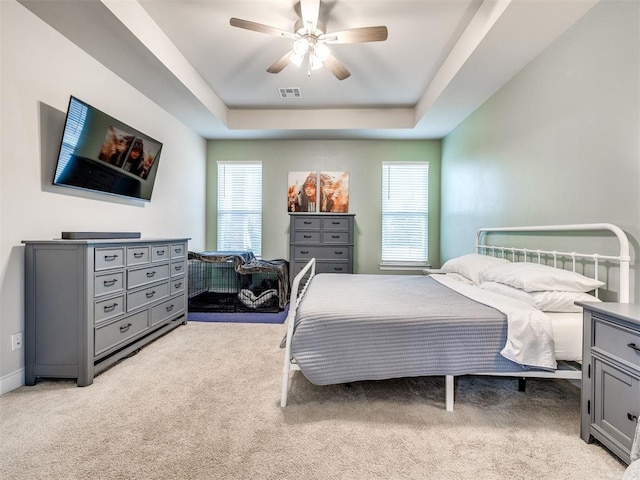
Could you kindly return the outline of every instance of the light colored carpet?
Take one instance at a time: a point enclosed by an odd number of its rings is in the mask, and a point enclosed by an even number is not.
[[[625,466],[599,444],[586,445],[579,437],[579,389],[566,381],[529,380],[526,393],[518,392],[516,380],[503,378],[463,377],[458,380],[455,412],[444,411],[444,378],[427,378],[355,383],[351,386],[312,386],[298,371],[293,375],[288,408],[279,408],[282,352],[278,347],[284,331],[284,325],[203,323],[192,322],[177,329],[95,378],[94,385],[80,389],[70,380],[43,380],[33,387],[22,387],[0,397],[1,435],[1,479],[379,479],[621,479]]]

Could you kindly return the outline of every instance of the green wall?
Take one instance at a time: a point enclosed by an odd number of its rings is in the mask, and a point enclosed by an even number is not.
[[[206,247],[210,250],[216,250],[216,210],[217,161],[257,160],[263,163],[263,259],[288,258],[289,217],[286,202],[288,171],[350,171],[350,199],[349,212],[355,214],[355,272],[360,273],[382,273],[379,269],[381,254],[381,167],[382,161],[430,161],[430,225],[429,257],[432,265],[438,265],[440,260],[439,231],[440,217],[440,168],[441,142],[436,140],[405,141],[395,140],[329,140],[259,140],[217,141],[208,141]]]

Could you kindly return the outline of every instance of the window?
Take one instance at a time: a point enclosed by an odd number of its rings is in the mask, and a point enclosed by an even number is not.
[[[425,162],[416,162],[406,163],[398,162],[390,163],[384,162],[382,166],[382,259],[381,266],[423,267],[428,265],[428,178],[429,164]]]
[[[217,249],[221,251],[238,250],[251,250],[257,258],[261,258],[262,212],[262,162],[218,162],[217,219]]]

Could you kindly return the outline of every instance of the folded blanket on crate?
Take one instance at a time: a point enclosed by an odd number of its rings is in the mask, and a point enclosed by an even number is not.
[[[206,251],[202,252],[189,252],[188,256],[189,260],[199,260],[205,262],[233,262],[234,269],[237,273],[245,275],[256,273],[276,273],[278,278],[278,285],[277,292],[280,309],[284,309],[289,300],[289,265],[288,261],[283,259],[267,260],[257,259],[251,251]]]

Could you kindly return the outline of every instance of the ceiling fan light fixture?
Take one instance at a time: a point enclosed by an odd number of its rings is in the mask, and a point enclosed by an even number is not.
[[[314,53],[320,61],[324,62],[330,56],[331,52],[329,48],[326,44],[322,43],[316,43],[315,47],[314,48]]]

